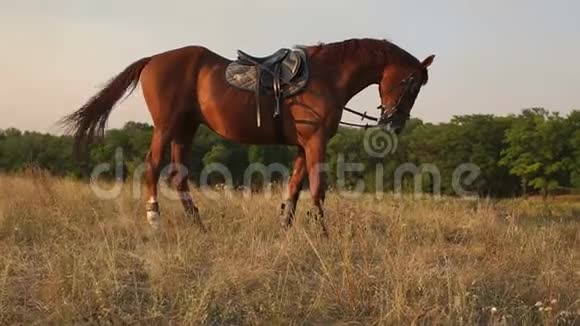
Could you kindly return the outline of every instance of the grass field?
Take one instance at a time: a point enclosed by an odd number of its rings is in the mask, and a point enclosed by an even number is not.
[[[307,218],[309,196],[303,196],[298,208],[298,222],[289,232],[280,231],[277,218],[280,199],[267,200],[257,194],[251,201],[242,198],[211,200],[193,192],[209,232],[202,234],[184,219],[178,202],[161,201],[163,228],[154,234],[146,224],[143,202],[135,199],[127,188],[117,200],[98,200],[86,184],[37,174],[0,177],[0,324],[336,324],[392,325],[423,324],[540,324],[555,325],[580,323],[580,203],[562,203],[546,205],[541,202],[509,201],[415,200],[386,197],[380,202],[369,196],[361,199],[346,199],[330,192],[325,206],[330,234],[328,239],[322,237],[316,224]]]

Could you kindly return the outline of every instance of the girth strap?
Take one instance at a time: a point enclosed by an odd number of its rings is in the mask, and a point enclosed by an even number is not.
[[[281,69],[280,65],[276,65],[275,68],[273,76],[273,89],[276,102],[276,105],[274,115],[275,118],[280,115],[281,110],[280,107],[280,101],[282,94],[280,75],[280,69]]]
[[[257,115],[257,124],[258,128],[261,127],[261,106],[260,101],[261,103],[260,96],[260,92],[261,84],[260,86],[261,72],[261,67],[260,65],[256,65],[257,80],[255,93],[256,95]]]

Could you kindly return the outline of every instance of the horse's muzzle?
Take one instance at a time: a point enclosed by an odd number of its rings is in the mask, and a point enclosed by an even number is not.
[[[408,116],[398,111],[396,106],[390,107],[386,107],[382,105],[378,108],[382,110],[381,116],[378,122],[379,126],[383,126],[397,134],[401,132],[405,126]]]

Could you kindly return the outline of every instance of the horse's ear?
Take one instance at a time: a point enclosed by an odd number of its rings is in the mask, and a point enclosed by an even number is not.
[[[431,55],[425,59],[422,63],[423,67],[426,68],[430,66],[433,62],[435,57],[435,55]]]

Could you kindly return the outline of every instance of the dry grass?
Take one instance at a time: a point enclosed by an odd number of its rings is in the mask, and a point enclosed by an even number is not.
[[[502,202],[446,200],[419,200],[386,198],[379,202],[369,197],[352,201],[331,193],[326,204],[330,238],[321,238],[317,226],[306,218],[307,196],[303,196],[298,213],[298,222],[290,232],[281,232],[276,216],[280,200],[251,199],[210,200],[194,193],[210,233],[202,234],[184,220],[178,202],[161,202],[165,223],[162,231],[153,234],[146,225],[142,202],[133,199],[128,189],[116,201],[97,200],[87,185],[40,175],[0,177],[0,324],[331,324],[340,322],[346,324],[570,324],[580,323],[580,206],[568,204],[545,206],[541,203],[516,201]]]

